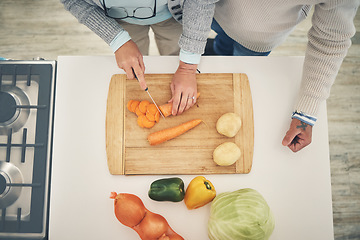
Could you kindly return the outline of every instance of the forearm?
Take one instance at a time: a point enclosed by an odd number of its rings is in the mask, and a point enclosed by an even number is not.
[[[318,111],[320,104],[326,100],[329,96],[331,87],[334,82],[343,60],[347,53],[347,51],[351,44],[350,38],[355,34],[353,19],[356,13],[356,9],[359,1],[347,0],[336,5],[331,3],[319,5],[315,6],[314,15],[312,21],[314,26],[309,30],[308,37],[309,41],[308,44],[303,68],[302,83],[297,102],[295,106],[295,110],[299,111],[312,116],[317,116]]]
[[[202,54],[204,51],[207,39],[211,29],[211,25],[215,9],[215,3],[219,0],[188,0],[184,2],[183,11],[183,19],[182,17],[183,25],[183,32],[180,38],[179,43],[181,49],[185,51],[197,54]]]
[[[67,10],[78,19],[78,21],[86,26],[100,37],[109,45],[115,38],[125,30],[113,19],[107,17],[104,12],[99,6],[90,4],[84,0],[60,0],[64,5],[65,9]]]

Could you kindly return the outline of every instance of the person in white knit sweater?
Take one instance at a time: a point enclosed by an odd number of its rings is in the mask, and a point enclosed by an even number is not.
[[[353,21],[360,3],[360,0],[309,0],[305,1],[287,0],[273,0],[269,1],[255,0],[249,1],[227,0],[220,0],[216,5],[212,27],[218,34],[214,41],[214,51],[220,55],[266,56],[277,46],[282,43],[295,27],[299,23],[306,18],[312,6],[314,10],[312,20],[312,26],[308,33],[308,40],[303,69],[302,82],[292,116],[292,122],[282,142],[283,146],[288,146],[292,151],[297,152],[311,143],[312,133],[312,128],[317,118],[319,105],[329,97],[331,87],[335,79],[341,64],[351,44],[351,38],[356,32]]]

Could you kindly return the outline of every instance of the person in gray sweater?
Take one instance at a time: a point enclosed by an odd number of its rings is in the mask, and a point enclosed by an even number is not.
[[[144,76],[145,68],[143,60],[143,55],[147,55],[149,42],[147,34],[150,26],[153,29],[156,41],[161,55],[170,55],[179,54],[179,67],[174,75],[173,80],[170,86],[172,93],[172,97],[169,101],[173,102],[173,115],[180,114],[195,104],[197,92],[196,75],[197,64],[200,60],[200,54],[195,54],[184,49],[180,49],[178,43],[180,37],[181,41],[192,46],[196,46],[196,53],[201,49],[205,47],[207,37],[210,31],[211,22],[214,14],[215,4],[216,0],[104,0],[60,0],[66,10],[67,10],[77,18],[79,22],[85,25],[105,41],[110,46],[114,53],[118,66],[125,71],[129,79],[134,79],[136,74],[140,84],[141,88],[146,89],[146,84]],[[182,29],[181,22],[191,23],[195,15],[201,20],[197,25],[195,33],[191,28],[191,32]]]
[[[356,32],[353,21],[360,3],[360,0],[310,0],[301,2],[294,0],[272,0],[268,1],[256,0],[249,1],[227,0],[217,2],[212,26],[218,34],[214,43],[214,50],[223,55],[242,55],[248,56],[261,55],[266,56],[277,46],[282,43],[299,22],[305,19],[313,6],[312,26],[308,33],[308,41],[303,68],[302,81],[292,115],[292,119],[289,129],[283,139],[282,144],[289,147],[292,151],[297,152],[311,143],[312,135],[312,128],[316,121],[319,107],[329,96],[330,91],[342,62],[351,44],[351,38]],[[181,38],[180,47],[190,52],[201,54],[203,50],[198,48],[199,44],[193,46]],[[189,28],[195,31],[197,23],[204,20],[194,14],[193,22],[184,23],[184,30]],[[194,37],[200,35],[193,32]]]

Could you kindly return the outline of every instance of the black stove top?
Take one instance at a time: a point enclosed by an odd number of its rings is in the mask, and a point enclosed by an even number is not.
[[[53,120],[55,85],[56,61],[0,61],[0,239],[46,239],[47,235],[49,200],[51,157]]]

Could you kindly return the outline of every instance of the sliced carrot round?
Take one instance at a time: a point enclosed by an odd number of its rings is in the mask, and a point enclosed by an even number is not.
[[[139,105],[139,110],[144,114],[145,114],[147,110],[147,106],[151,103],[149,101],[145,100],[144,100],[140,102]]]
[[[131,107],[131,103],[132,105],[133,100],[129,100],[127,104],[127,109],[132,112]]]
[[[145,115],[145,114],[141,112],[139,106],[137,106],[135,112],[137,116],[144,115]]]
[[[151,128],[155,125],[155,121],[151,121],[145,117],[146,118],[141,119],[144,121],[142,122],[145,128]]]
[[[131,104],[131,112],[134,112],[135,114],[136,108],[139,104],[141,102],[137,100],[133,100]]]
[[[140,115],[140,117],[139,115],[137,119],[137,123],[140,127],[144,128],[145,127],[143,123],[143,118],[147,118],[146,117],[145,115]]]
[[[149,112],[146,113],[146,118],[150,121],[151,121],[155,122],[156,118],[155,120],[155,115],[154,115]]]
[[[151,112],[151,115],[155,115],[155,113],[159,111],[157,109],[155,105],[155,104],[152,103],[148,105],[147,110],[150,114]]]
[[[155,122],[159,122],[160,118],[160,112],[158,112],[160,111],[156,112],[154,116],[155,120]]]

